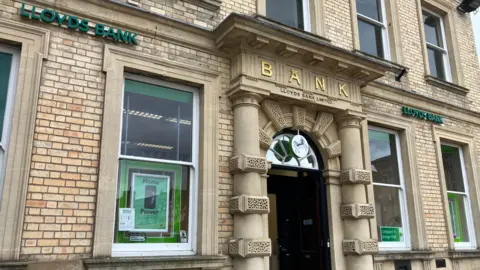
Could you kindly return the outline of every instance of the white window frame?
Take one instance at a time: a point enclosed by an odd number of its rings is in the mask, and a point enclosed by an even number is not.
[[[4,45],[0,44],[0,52],[10,54],[12,55],[12,59],[9,78],[8,90],[5,109],[4,119],[2,133],[2,138],[0,141],[0,206],[1,206],[4,184],[5,170],[8,154],[8,150],[9,146],[12,114],[13,114],[14,99],[17,86],[17,81],[19,69],[20,55],[20,50],[17,48]],[[3,157],[1,152],[1,151],[3,151]]]
[[[367,129],[376,131],[383,132],[394,135],[395,137],[395,144],[396,148],[399,174],[400,185],[387,184],[383,183],[376,183],[372,181],[374,186],[379,186],[397,188],[400,192],[399,196],[399,200],[402,222],[404,241],[402,242],[381,242],[380,235],[378,240],[379,250],[386,251],[397,251],[410,250],[411,248],[410,230],[407,205],[405,183],[404,178],[402,157],[401,154],[400,139],[399,134],[397,131],[379,127],[373,125],[369,125]]]
[[[190,189],[189,210],[188,243],[147,243],[143,244],[139,243],[131,244],[113,243],[112,248],[112,257],[131,256],[167,256],[192,255],[196,255],[197,231],[197,219],[198,181],[199,131],[199,112],[200,108],[199,103],[199,89],[194,87],[134,74],[126,73],[123,79],[123,83],[127,79],[129,79],[189,92],[193,93],[193,106],[192,129],[192,161],[189,162],[149,158],[121,155],[121,142],[118,147],[118,156],[117,165],[122,160],[130,160],[170,164],[182,165],[190,167]],[[120,117],[120,138],[122,138],[123,114]],[[122,109],[125,90],[123,85],[122,100]],[[116,232],[115,228],[117,221],[113,225],[113,232]],[[116,179],[117,183],[118,186],[118,179]]]
[[[385,1],[383,0],[379,0],[380,8],[382,19],[381,21],[378,21],[360,13],[357,10],[357,20],[360,20],[364,22],[372,25],[381,27],[382,31],[382,48],[384,56],[383,58],[387,60],[391,60],[391,55],[390,50],[388,33],[386,19],[387,21],[387,17],[385,5]],[[361,48],[361,43],[360,45],[360,50]],[[357,24],[358,26],[358,21]]]
[[[457,250],[469,250],[476,249],[476,238],[474,226],[473,221],[473,215],[471,206],[471,202],[467,175],[465,165],[463,147],[457,144],[451,143],[441,142],[440,145],[450,146],[459,149],[459,153],[461,166],[462,175],[464,187],[465,192],[449,191],[447,183],[445,183],[446,191],[448,198],[448,194],[453,194],[465,196],[464,197],[465,213],[469,238],[469,242],[454,242],[454,248]],[[447,211],[451,218],[451,214],[449,210],[449,206],[446,204]],[[442,157],[442,163],[443,161],[443,154]]]
[[[427,50],[427,56],[428,66],[431,66],[428,57],[428,48],[438,51],[442,52],[443,56],[443,65],[445,76],[445,80],[452,83],[452,77],[450,64],[449,59],[448,49],[446,40],[446,36],[444,24],[443,16],[426,8],[422,8],[422,23],[425,39]],[[425,31],[425,26],[423,20],[423,13],[427,13],[427,14],[438,18],[440,23],[440,28],[441,38],[440,43],[442,44],[443,48],[435,45],[428,42]],[[434,77],[440,79],[442,78]]]
[[[307,32],[311,32],[311,28],[310,9],[310,0],[302,0],[302,7],[304,28],[303,30]]]

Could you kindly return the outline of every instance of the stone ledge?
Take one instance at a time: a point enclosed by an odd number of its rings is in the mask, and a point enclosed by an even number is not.
[[[122,257],[114,258],[92,259],[83,260],[87,269],[99,270],[107,268],[111,270],[126,270],[134,268],[137,269],[186,269],[193,268],[198,269],[207,268],[209,269],[220,268],[224,266],[227,259],[227,256],[171,256],[167,257]]]
[[[453,259],[461,259],[476,258],[480,258],[480,250],[476,249],[475,250],[471,249],[473,250],[459,250],[449,251],[447,256]]]
[[[425,79],[427,83],[435,86],[449,91],[458,94],[464,95],[468,94],[469,90],[469,89],[453,83],[428,75],[427,76],[426,74]]]
[[[374,61],[388,65],[390,65],[391,69],[394,73],[400,73],[403,69],[407,69],[408,71],[408,68],[397,63],[392,61],[381,58],[378,57],[361,51],[359,50],[353,50],[354,53],[358,55],[360,55],[373,61]]]
[[[222,1],[218,0],[183,0],[185,1],[203,8],[212,11],[217,11],[220,7],[222,3]]]
[[[0,261],[0,269],[13,270],[22,270],[27,269],[29,261]]]
[[[379,253],[375,255],[374,256],[374,261],[376,262],[380,262],[394,260],[430,260],[435,258],[435,252],[431,250],[411,250],[409,251],[379,251]]]

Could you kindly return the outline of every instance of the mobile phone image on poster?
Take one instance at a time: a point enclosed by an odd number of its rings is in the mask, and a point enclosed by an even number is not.
[[[131,208],[135,208],[135,229],[132,231],[141,231],[146,232],[150,231],[161,232],[168,232],[168,226],[170,182],[170,177],[166,175],[160,175],[135,173],[132,175],[132,179]]]

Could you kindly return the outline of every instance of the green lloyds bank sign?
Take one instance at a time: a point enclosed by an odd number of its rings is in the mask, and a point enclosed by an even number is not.
[[[443,124],[444,122],[443,116],[438,115],[426,112],[416,109],[405,106],[402,106],[402,111],[403,115],[415,117],[416,118],[425,120],[433,122],[439,124]]]
[[[59,12],[44,8],[39,15],[35,6],[32,6],[31,10],[25,10],[25,3],[22,3],[20,14],[22,16],[34,20],[43,21],[44,23],[55,24],[62,26],[66,24],[67,28],[73,30],[77,30],[81,32],[87,33],[90,29],[89,21],[78,17],[64,14],[60,14]],[[124,31],[120,29],[115,29],[112,27],[106,27],[105,25],[98,23],[93,29],[96,36],[100,36],[112,40],[129,44],[137,45],[136,34],[128,31]]]

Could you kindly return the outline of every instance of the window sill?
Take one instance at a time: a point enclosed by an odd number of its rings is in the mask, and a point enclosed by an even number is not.
[[[444,80],[428,75],[426,75],[425,78],[427,83],[447,90],[458,94],[465,95],[470,91],[466,88]]]
[[[222,3],[222,1],[220,0],[183,0],[185,1],[203,8],[212,11],[217,11],[220,7]]]
[[[129,257],[115,258],[93,259],[88,259],[84,261],[84,265],[89,269],[98,270],[108,268],[108,269],[123,270],[135,268],[136,269],[188,269],[192,268],[199,269],[207,268],[212,269],[219,268],[224,266],[227,258],[226,256],[173,256],[171,257]]]
[[[380,251],[375,255],[374,256],[374,261],[377,262],[396,260],[418,260],[433,259],[435,254],[435,252],[430,250],[412,250],[408,251]]]
[[[453,259],[472,258],[479,258],[480,256],[480,250],[473,248],[469,250],[467,249],[458,249],[449,251],[449,257]]]
[[[400,73],[400,72],[404,69],[408,70],[409,69],[399,64],[383,58],[380,58],[376,56],[363,52],[359,50],[354,50],[353,52],[358,55],[373,61],[383,63],[381,64],[389,65],[392,71],[396,74]]]

